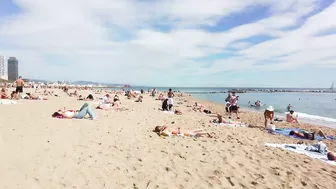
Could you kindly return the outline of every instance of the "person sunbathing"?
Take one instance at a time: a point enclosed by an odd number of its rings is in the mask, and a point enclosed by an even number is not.
[[[164,96],[161,92],[159,96],[156,100],[162,100],[160,101],[164,100]]]
[[[201,137],[205,136],[211,138],[218,138],[214,132],[210,133],[206,132],[201,129],[193,130],[181,130],[180,128],[176,129],[173,129],[165,125],[161,126],[156,126],[153,132],[157,133],[160,136],[168,136],[177,135],[186,136]]]
[[[305,131],[306,130],[297,131],[293,130],[289,132],[289,135],[298,137],[303,139],[314,140],[315,140],[315,138],[316,134],[317,134],[324,138],[328,138],[327,137],[321,129],[315,129],[317,130],[313,130],[313,132]]]
[[[16,91],[12,91],[11,95],[11,99],[19,100],[20,98],[19,92],[18,94]]]
[[[76,119],[82,119],[88,114],[91,120],[97,119],[97,118],[92,110],[86,102],[85,105],[84,103],[80,109],[81,110],[60,110],[51,115],[53,116],[51,117],[58,118]]]
[[[336,154],[332,152],[328,152],[327,155],[328,160],[335,161],[336,161]]]
[[[2,87],[0,94],[1,99],[7,99],[8,98],[7,93],[7,91],[5,87]]]
[[[287,113],[286,117],[286,121],[290,123],[298,123],[298,115],[295,115],[293,110],[292,110],[288,113]]]
[[[28,95],[29,99],[34,100],[49,100],[45,97],[43,97],[33,93],[25,93]]]
[[[117,95],[115,95],[113,101],[114,102],[120,101],[119,96]]]

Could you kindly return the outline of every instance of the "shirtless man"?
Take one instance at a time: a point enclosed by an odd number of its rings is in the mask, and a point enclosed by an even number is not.
[[[16,92],[18,93],[22,93],[23,91],[24,81],[23,81],[21,76],[19,76],[19,78],[15,81],[16,85]]]
[[[165,125],[161,126],[156,126],[154,130],[153,131],[159,135],[167,136],[178,135],[188,136],[201,137],[205,136],[211,138],[218,138],[214,132],[210,133],[206,132],[201,129],[191,130],[180,130],[180,128],[174,129],[173,129],[168,126]]]
[[[173,106],[173,102],[174,92],[173,94],[172,89],[169,89],[168,96],[168,104],[169,108],[168,106],[169,110],[170,111],[171,111]]]
[[[298,123],[298,120],[297,115],[294,115],[294,111],[293,110],[289,110],[291,111],[286,115],[286,121],[290,123]]]

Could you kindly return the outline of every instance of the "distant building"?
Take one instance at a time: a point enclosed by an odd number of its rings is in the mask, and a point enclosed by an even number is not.
[[[0,79],[8,80],[8,76],[6,70],[6,65],[5,56],[1,55],[0,56]]]
[[[13,81],[15,81],[18,77],[18,60],[14,57],[9,57],[8,62],[8,80]]]

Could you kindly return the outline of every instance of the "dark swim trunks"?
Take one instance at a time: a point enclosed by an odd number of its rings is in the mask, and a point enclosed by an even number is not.
[[[17,94],[18,93],[22,93],[23,91],[23,87],[21,86],[17,86],[16,89]]]

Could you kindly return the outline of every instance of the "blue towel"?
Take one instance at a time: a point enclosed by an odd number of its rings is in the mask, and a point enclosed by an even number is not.
[[[279,128],[274,131],[270,131],[270,132],[275,133],[286,136],[293,137],[291,138],[304,139],[293,135],[289,135],[290,131],[295,130],[293,131],[298,131],[298,132],[302,131],[302,129],[294,128]],[[315,139],[319,141],[323,140],[327,140],[326,139],[318,135],[315,135]],[[334,136],[327,136],[327,139],[332,140],[336,140],[336,137]]]

